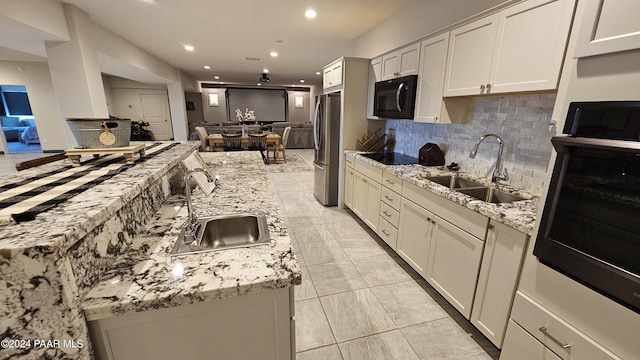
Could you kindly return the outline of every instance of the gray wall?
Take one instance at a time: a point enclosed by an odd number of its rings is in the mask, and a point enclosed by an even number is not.
[[[417,156],[419,148],[428,142],[436,143],[444,150],[447,163],[454,162],[458,163],[463,171],[482,177],[489,177],[495,164],[498,147],[496,140],[489,138],[482,143],[475,159],[469,158],[469,154],[477,138],[486,133],[495,133],[505,141],[504,160],[511,178],[507,183],[519,188],[525,188],[536,194],[541,194],[552,150],[550,138],[555,135],[555,128],[549,129],[556,94],[543,94],[541,95],[525,95],[482,97],[472,99],[471,109],[467,119],[460,119],[461,124],[427,124],[404,120],[387,120],[386,129],[388,134],[390,128],[396,128],[396,140],[395,151],[411,155]]]
[[[288,91],[288,117],[286,121],[291,122],[299,123],[310,122],[310,109],[315,105],[310,103],[310,92],[298,91]],[[303,97],[303,108],[295,108],[295,99],[298,95]]]
[[[191,111],[187,109],[187,116],[189,128],[189,133],[195,131],[195,127],[204,122],[204,118],[203,103],[202,94],[198,92],[185,92],[185,101],[191,102],[195,105],[195,109]]]
[[[219,123],[223,122],[228,121],[226,97],[224,88],[202,88],[202,102],[203,120],[205,124],[210,124]],[[213,94],[217,93],[219,97],[219,106],[210,106],[208,98],[209,94]]]

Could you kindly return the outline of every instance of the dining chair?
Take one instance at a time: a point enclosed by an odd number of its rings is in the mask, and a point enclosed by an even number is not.
[[[280,144],[277,145],[273,144],[267,144],[267,158],[271,150],[274,154],[274,161],[277,163],[279,159],[279,154],[282,153],[282,159],[286,164],[286,146],[290,131],[291,131],[291,127],[286,127],[283,132],[281,139]]]
[[[224,150],[227,151],[239,151],[243,150],[242,147],[242,134],[240,133],[223,133],[222,136],[224,144]]]
[[[207,140],[208,135],[207,130],[203,127],[199,126],[195,127],[196,132],[199,137],[201,141],[201,151],[212,151],[212,149],[208,142],[208,138]]]
[[[248,139],[249,141],[248,150],[256,150],[260,151],[264,163],[267,164],[267,159],[264,152],[267,147],[267,143],[266,139],[267,137],[267,133],[259,132],[261,133],[248,133]]]

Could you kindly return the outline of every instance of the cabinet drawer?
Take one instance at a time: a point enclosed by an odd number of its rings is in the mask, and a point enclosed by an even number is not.
[[[514,321],[539,341],[563,359],[608,360],[621,359],[613,354],[560,318],[532,300],[522,293],[517,291],[511,316]]]
[[[399,223],[399,211],[396,210],[384,202],[380,202],[380,217],[388,221],[394,226],[397,228]]]
[[[402,196],[386,187],[382,187],[381,200],[388,205],[394,209],[399,211],[400,204]]]
[[[373,180],[378,183],[381,183],[382,179],[382,169],[376,167],[365,162],[365,160],[357,159],[355,161],[355,170],[359,172]]]
[[[396,192],[397,193],[401,193],[402,189],[402,180],[396,176],[391,173],[385,171],[383,174],[383,178],[382,182],[383,186],[384,186]]]
[[[396,250],[397,235],[398,231],[396,227],[394,227],[391,223],[381,216],[379,219],[378,230],[378,234],[392,249]]]
[[[403,181],[402,196],[412,201],[445,220],[451,223],[479,239],[484,239],[489,221],[488,217],[480,214],[470,209],[466,208],[427,190],[419,187],[407,181]]]

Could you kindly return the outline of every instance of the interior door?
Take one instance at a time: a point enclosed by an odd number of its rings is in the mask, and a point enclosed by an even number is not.
[[[167,96],[163,94],[141,94],[140,96],[144,120],[149,123],[149,128],[152,132],[155,140],[170,140],[173,138],[172,125],[169,116],[169,109]]]

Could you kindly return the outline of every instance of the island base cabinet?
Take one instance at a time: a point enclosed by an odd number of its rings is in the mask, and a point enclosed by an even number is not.
[[[130,314],[88,322],[97,360],[120,360],[133,359],[219,359],[223,360],[238,359],[295,359],[293,315],[293,288],[283,288],[218,300]]]
[[[426,280],[452,304],[466,319],[470,318],[471,311],[484,244],[481,240],[440,218],[436,216],[433,226],[433,234],[430,246]]]

